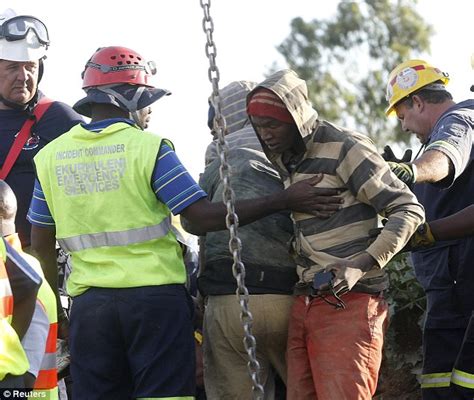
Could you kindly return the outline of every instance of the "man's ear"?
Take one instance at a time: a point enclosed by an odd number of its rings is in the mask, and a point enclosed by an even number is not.
[[[417,111],[421,113],[424,109],[425,102],[424,101],[419,95],[413,95],[412,98],[413,106]]]

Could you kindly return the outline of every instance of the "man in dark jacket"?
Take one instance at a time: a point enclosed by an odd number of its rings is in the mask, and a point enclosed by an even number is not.
[[[15,193],[18,203],[18,210],[15,222],[24,249],[30,246],[30,236],[31,224],[25,219],[32,196],[35,177],[33,163],[33,158],[41,148],[82,120],[81,116],[64,103],[48,100],[49,106],[42,117],[33,124],[24,137],[19,133],[26,122],[31,118],[39,102],[45,101],[45,96],[37,89],[43,74],[43,64],[49,44],[49,38],[47,29],[43,22],[32,16],[16,15],[13,10],[7,9],[0,14],[0,24],[3,34],[0,38],[0,155],[1,174],[0,178],[5,180]],[[16,159],[13,155],[17,146],[19,153]]]
[[[292,289],[297,280],[296,267],[289,254],[288,247],[292,232],[292,223],[288,211],[281,211],[239,228],[239,237],[242,242],[242,258],[246,272],[245,283],[249,292],[249,308],[254,320],[253,333],[257,341],[257,358],[261,367],[261,380],[265,390],[265,399],[275,399],[275,372],[286,384],[286,346],[289,314],[292,302]],[[198,280],[200,292],[205,299],[203,356],[206,393],[209,400],[230,399],[249,399],[252,385],[247,366],[247,353],[243,342],[244,332],[240,318],[240,307],[234,296],[238,285],[232,273],[233,258],[229,250],[229,233],[210,232],[203,237],[205,254],[201,259],[206,259]],[[225,86],[219,93],[222,105],[222,114],[226,122],[226,138],[229,148],[227,159],[232,169],[231,184],[237,198],[242,199],[258,197],[282,191],[283,187],[279,175],[265,155],[247,116],[246,109],[246,95],[256,86],[254,82],[238,81]],[[206,167],[198,183],[208,194],[208,198],[213,202],[221,202],[224,186],[219,175],[220,160],[216,151],[216,142],[212,141],[206,152]]]

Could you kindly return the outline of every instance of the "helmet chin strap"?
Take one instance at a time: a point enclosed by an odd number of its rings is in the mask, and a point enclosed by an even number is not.
[[[145,130],[146,127],[142,120],[140,118],[138,110],[130,113],[131,118],[136,124],[137,125],[143,130]]]
[[[6,99],[2,96],[0,94],[0,101],[8,107],[12,109],[24,111],[26,111],[29,117],[30,118],[34,118],[33,110],[36,105],[38,101],[38,90],[36,90],[35,94],[31,100],[27,103],[23,104],[12,102]]]
[[[6,99],[2,96],[0,94],[0,102],[1,102],[6,106],[13,109],[20,110],[26,110],[28,106],[28,103],[26,104],[17,103],[10,101]]]

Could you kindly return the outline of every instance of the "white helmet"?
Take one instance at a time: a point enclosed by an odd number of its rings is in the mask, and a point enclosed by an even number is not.
[[[47,29],[44,23],[35,17],[26,15],[17,16],[15,12],[11,9],[7,9],[0,13],[0,59],[12,61],[24,62],[45,59],[47,49],[49,45],[49,37]]]

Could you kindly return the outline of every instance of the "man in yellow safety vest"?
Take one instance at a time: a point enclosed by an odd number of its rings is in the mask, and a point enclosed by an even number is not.
[[[83,88],[88,95],[74,105],[75,111],[92,118],[89,124],[77,125],[41,150],[35,158],[37,181],[28,217],[32,225],[32,245],[45,269],[45,275],[52,287],[57,288],[57,271],[55,251],[56,238],[63,249],[71,253],[72,271],[67,283],[68,292],[73,298],[70,328],[71,374],[74,382],[73,395],[75,400],[149,398],[192,399],[195,391],[195,362],[192,320],[193,305],[185,288],[186,274],[180,247],[171,228],[170,216],[181,214],[202,232],[224,229],[226,209],[223,203],[211,203],[178,159],[171,142],[144,130],[147,126],[151,104],[169,92],[151,86],[150,80],[155,67],[134,50],[117,46],[99,48],[86,64],[83,74]],[[339,203],[329,204],[336,190],[313,188],[320,177],[300,182],[279,193],[236,203],[236,209],[241,225],[284,209],[291,209],[313,213],[323,210],[331,212],[339,210]]]

